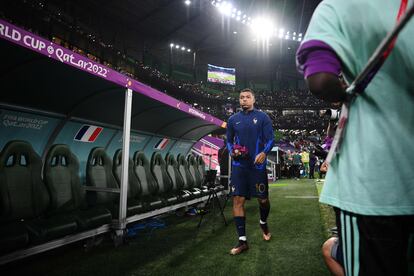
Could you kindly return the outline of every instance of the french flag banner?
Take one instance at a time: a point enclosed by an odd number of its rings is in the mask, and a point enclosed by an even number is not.
[[[104,129],[101,127],[89,125],[83,125],[79,130],[76,135],[75,134],[74,140],[82,142],[94,142],[102,131]]]
[[[169,142],[169,139],[165,138],[161,139],[156,143],[156,145],[154,147],[154,149],[158,150],[162,150],[166,147]]]

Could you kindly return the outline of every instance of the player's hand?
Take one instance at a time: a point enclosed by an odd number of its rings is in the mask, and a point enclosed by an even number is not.
[[[326,161],[324,162],[323,162],[320,168],[320,171],[324,173],[326,173],[329,167],[329,165]]]
[[[255,158],[254,164],[262,164],[264,161],[266,157],[266,154],[263,152],[262,152],[258,154]]]

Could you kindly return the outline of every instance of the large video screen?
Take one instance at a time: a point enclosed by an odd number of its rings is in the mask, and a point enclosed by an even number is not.
[[[236,83],[236,72],[235,68],[229,68],[221,67],[209,64],[208,65],[208,82],[226,84],[231,85],[235,85]]]

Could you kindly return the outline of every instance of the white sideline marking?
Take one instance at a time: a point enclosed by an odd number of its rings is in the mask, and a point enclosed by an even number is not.
[[[320,197],[317,196],[285,196],[285,198],[293,198],[308,199],[316,199]]]

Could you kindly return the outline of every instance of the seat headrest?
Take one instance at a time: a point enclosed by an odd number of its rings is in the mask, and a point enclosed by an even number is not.
[[[161,153],[157,152],[154,152],[152,156],[152,160],[151,160],[153,165],[165,165],[164,159],[162,157]]]
[[[185,158],[185,156],[180,154],[180,155],[177,156],[179,165],[187,165],[188,162],[187,161]]]
[[[138,152],[135,152],[133,161],[134,161],[135,166],[142,166],[149,165],[149,162],[144,153],[145,152],[140,151],[136,151]]]
[[[16,165],[18,162],[22,165],[26,166],[29,164],[36,162],[42,162],[39,156],[34,150],[30,143],[20,140],[15,140],[7,143],[4,147],[1,153],[0,158],[0,167],[7,167]]]
[[[115,153],[113,159],[113,166],[116,167],[121,166],[122,164],[122,149],[118,149]],[[129,167],[130,165],[132,169],[132,160],[133,159],[129,158]]]
[[[175,161],[175,159],[173,155],[171,154],[167,154],[166,159],[167,166],[168,165],[174,165]]]
[[[45,167],[57,165],[59,163],[62,165],[77,164],[78,162],[76,156],[73,154],[68,146],[64,144],[56,144],[51,147],[48,152],[46,158],[46,160]]]
[[[196,162],[195,156],[191,154],[189,156],[188,154],[187,160],[190,165],[194,165]]]
[[[205,163],[202,156],[198,156],[196,160],[198,165],[205,165]]]
[[[105,149],[102,147],[96,147],[91,150],[91,151],[88,158],[88,165],[96,166],[97,165],[104,166],[111,165],[110,162],[109,156],[106,153]]]
[[[115,150],[117,151],[115,152],[113,160],[114,164],[119,165],[122,163],[122,149],[117,149],[119,150]]]

